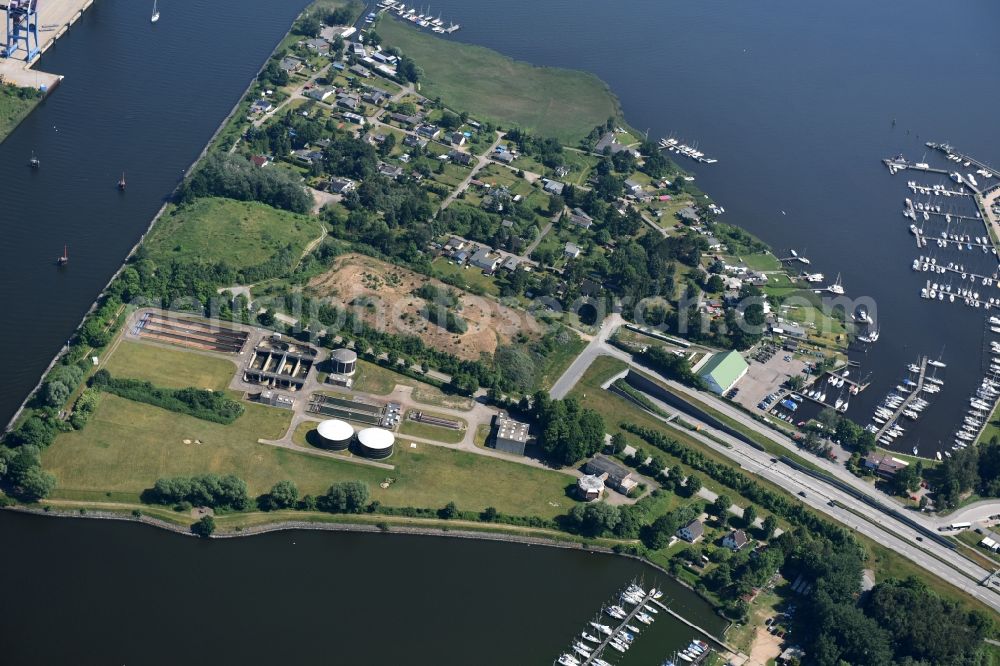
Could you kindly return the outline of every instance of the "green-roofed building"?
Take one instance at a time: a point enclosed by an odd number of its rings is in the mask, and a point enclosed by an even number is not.
[[[706,382],[711,390],[718,394],[722,394],[729,390],[740,379],[747,373],[749,365],[737,351],[724,352],[717,353],[707,360],[698,371],[698,375]]]

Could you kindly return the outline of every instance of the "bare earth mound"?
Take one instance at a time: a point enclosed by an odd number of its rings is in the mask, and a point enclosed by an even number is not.
[[[473,295],[421,274],[364,255],[350,254],[337,258],[333,269],[312,279],[307,287],[313,296],[334,298],[367,323],[381,330],[418,336],[429,346],[471,360],[478,359],[482,352],[493,353],[498,346],[509,344],[520,332],[535,338],[541,333],[541,326],[531,315],[500,304],[494,300]],[[458,299],[458,306],[453,310],[468,323],[468,330],[459,336],[426,319],[420,312],[427,302],[413,292],[428,283],[440,289],[452,292]]]

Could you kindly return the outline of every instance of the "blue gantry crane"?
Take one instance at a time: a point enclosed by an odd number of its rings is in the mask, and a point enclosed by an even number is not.
[[[38,33],[38,0],[10,0],[5,4],[0,4],[0,9],[4,9],[6,14],[4,42],[0,43],[0,55],[9,58],[14,57],[23,47],[26,62],[30,62],[40,53]]]

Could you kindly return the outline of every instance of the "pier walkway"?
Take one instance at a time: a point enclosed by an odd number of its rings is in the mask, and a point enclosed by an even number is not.
[[[613,638],[626,628],[626,625],[632,621],[638,613],[643,612],[643,607],[653,600],[652,590],[644,595],[642,602],[636,605],[617,626],[612,631],[610,635],[605,635],[601,643],[591,652],[591,656],[587,658],[582,662],[582,666],[591,666],[594,662],[594,660],[600,658],[604,651],[611,642]]]
[[[927,356],[922,356],[920,360],[919,373],[916,385],[912,391],[908,394],[900,405],[894,412],[890,419],[886,419],[886,423],[879,429],[875,436],[876,441],[882,438],[887,430],[889,430],[902,414],[909,406],[915,397],[919,396],[923,388],[928,360]]]

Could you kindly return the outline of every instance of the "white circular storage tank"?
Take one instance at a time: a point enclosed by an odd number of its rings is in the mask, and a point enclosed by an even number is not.
[[[393,453],[394,437],[393,432],[380,428],[372,427],[361,430],[357,434],[357,440],[360,453],[366,457],[376,459],[388,458]]]
[[[336,419],[330,419],[320,423],[316,431],[319,437],[321,445],[327,448],[338,450],[343,450],[348,448],[354,435],[354,429],[351,425],[344,421]]]
[[[330,358],[332,370],[335,374],[346,375],[352,375],[356,372],[357,353],[352,350],[344,348],[340,348],[333,351]]]

